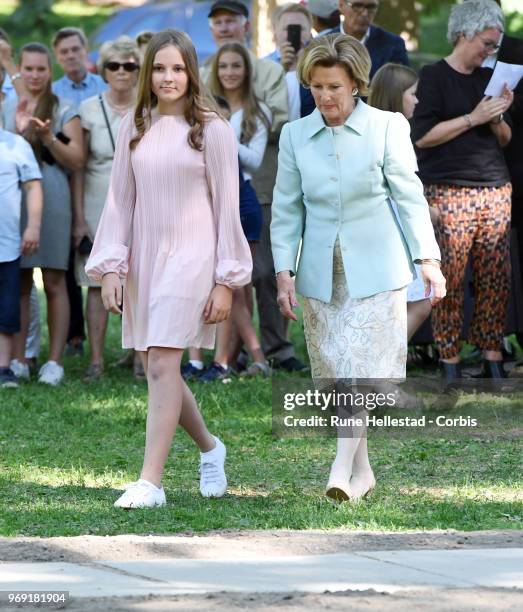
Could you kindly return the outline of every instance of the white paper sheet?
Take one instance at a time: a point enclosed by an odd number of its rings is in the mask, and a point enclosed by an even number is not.
[[[498,61],[496,64],[494,71],[485,91],[485,96],[499,97],[502,93],[505,82],[511,91],[516,87],[523,76],[523,65],[510,64]]]

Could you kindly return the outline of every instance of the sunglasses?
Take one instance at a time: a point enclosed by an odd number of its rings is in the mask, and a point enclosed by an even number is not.
[[[114,61],[105,63],[105,68],[113,72],[117,72],[121,67],[127,72],[132,72],[140,68],[139,64],[133,62],[129,62],[121,63]]]

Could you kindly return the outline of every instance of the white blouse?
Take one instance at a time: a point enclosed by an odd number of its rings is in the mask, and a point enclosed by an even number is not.
[[[239,156],[245,180],[251,180],[252,176],[261,165],[267,144],[268,138],[268,130],[264,122],[258,116],[256,121],[257,127],[256,131],[248,143],[240,143],[241,131],[241,125],[243,117],[243,109],[240,109],[231,115],[230,122],[236,135],[238,143]],[[271,124],[272,118],[270,110],[264,103],[260,102],[261,109],[267,117],[269,126]]]

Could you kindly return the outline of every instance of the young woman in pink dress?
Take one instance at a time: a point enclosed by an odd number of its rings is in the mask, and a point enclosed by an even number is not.
[[[131,508],[165,505],[165,496],[161,483],[164,466],[169,454],[176,427],[179,423],[194,440],[201,451],[200,474],[200,492],[205,497],[219,497],[225,494],[227,484],[224,468],[226,451],[222,442],[208,431],[191,392],[181,377],[180,365],[184,347],[213,348],[216,324],[230,316],[233,289],[250,282],[252,263],[249,248],[240,223],[238,195],[238,152],[235,134],[229,124],[218,115],[202,97],[195,49],[189,37],[182,32],[167,30],[154,35],[147,48],[140,78],[136,110],[124,118],[120,128],[108,195],[86,270],[91,279],[101,280],[103,305],[112,312],[120,313],[123,296],[123,346],[141,352],[149,388],[145,454],[140,479],[130,485],[115,503],[116,507]]]

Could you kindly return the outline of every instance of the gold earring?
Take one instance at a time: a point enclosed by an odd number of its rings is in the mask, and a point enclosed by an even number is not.
[[[352,93],[353,97],[357,96],[359,92],[358,88],[355,87],[352,91]]]

